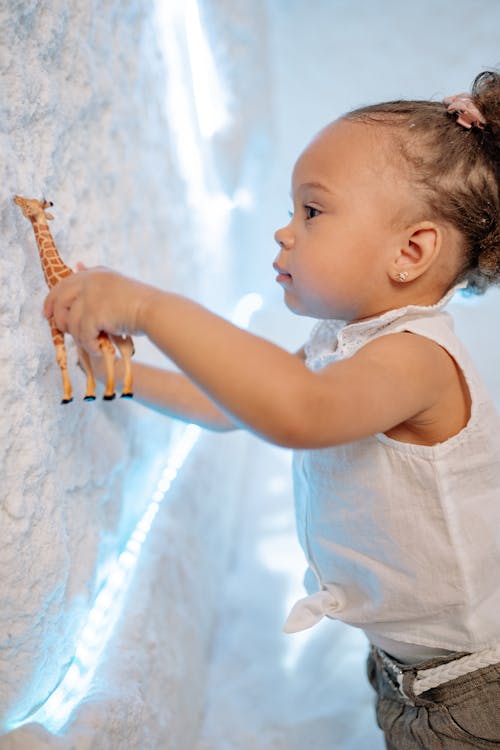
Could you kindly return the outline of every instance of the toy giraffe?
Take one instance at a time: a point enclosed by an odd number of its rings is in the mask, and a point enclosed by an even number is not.
[[[40,259],[46,282],[49,288],[54,286],[62,279],[73,273],[72,269],[65,265],[57,250],[47,222],[55,218],[45,210],[54,204],[45,200],[27,199],[15,195],[14,200],[32,224],[39,251]],[[115,351],[114,342],[119,350],[124,362],[124,379],[122,397],[132,398],[132,382],[131,357],[135,351],[131,337],[110,336],[101,331],[98,338],[99,346],[104,358],[106,373],[106,383],[103,398],[107,400],[115,399],[114,384],[114,371]],[[72,388],[67,369],[67,358],[64,335],[57,327],[53,316],[49,321],[53,341],[56,351],[56,359],[61,371],[63,384],[63,396],[61,404],[72,402]],[[87,377],[86,392],[83,400],[95,400],[95,382],[90,357],[84,350],[80,349],[81,363]]]

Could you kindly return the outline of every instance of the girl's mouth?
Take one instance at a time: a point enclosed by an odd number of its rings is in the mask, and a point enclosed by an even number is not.
[[[276,277],[276,283],[286,283],[291,281],[292,277],[290,273],[279,267],[278,263],[273,263],[273,269],[279,273]]]

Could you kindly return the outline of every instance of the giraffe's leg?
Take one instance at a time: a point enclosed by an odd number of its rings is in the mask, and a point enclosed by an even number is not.
[[[103,396],[103,400],[113,400],[115,397],[114,374],[115,349],[107,334],[101,333],[98,337],[99,345],[104,358],[106,373],[106,381],[105,390]]]
[[[112,336],[112,340],[116,345],[124,362],[124,370],[123,387],[121,397],[124,398],[133,398],[131,357],[134,355],[134,346],[132,338],[129,336],[124,337],[120,336]]]
[[[56,350],[56,360],[61,371],[63,387],[63,397],[61,402],[63,405],[72,401],[72,388],[67,369],[67,354],[64,339],[64,335],[56,326],[54,318],[50,318],[50,322],[52,339]]]
[[[90,357],[87,351],[79,347],[78,350],[79,358],[79,362],[87,377],[86,388],[86,392],[84,398],[85,401],[91,401],[95,400],[95,381]]]

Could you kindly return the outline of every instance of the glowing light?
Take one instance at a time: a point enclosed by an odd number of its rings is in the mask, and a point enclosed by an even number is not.
[[[232,211],[236,208],[246,208],[252,204],[253,199],[248,190],[238,187],[232,199],[221,190],[211,147],[211,137],[230,122],[226,103],[227,97],[223,81],[217,70],[216,65],[203,29],[196,0],[155,0],[155,23],[159,45],[168,73],[164,102],[165,116],[175,141],[174,153],[180,174],[185,183],[187,200],[193,211],[191,218],[195,219],[195,225],[203,239],[205,255],[210,256],[212,267],[219,277],[223,277],[225,260],[224,251],[226,238]]]
[[[184,428],[178,440],[174,442],[157,485],[145,510],[117,558],[110,566],[106,577],[95,599],[77,643],[74,657],[61,681],[43,704],[36,710],[24,717],[8,722],[7,729],[13,730],[27,723],[36,722],[41,724],[52,734],[62,734],[74,710],[87,693],[103,653],[122,611],[129,585],[143,545],[160,505],[203,431],[197,425],[191,424]],[[252,313],[262,306],[262,298],[256,294],[248,294],[239,301],[231,318],[236,323],[247,327]]]
[[[252,315],[263,307],[263,299],[261,295],[256,293],[249,293],[241,298],[236,305],[231,318],[234,323],[239,326],[244,328],[248,327]]]
[[[157,0],[155,5],[156,23],[159,45],[165,60],[166,67],[169,72],[168,88],[165,93],[165,116],[174,137],[176,145],[175,153],[177,157],[179,169],[186,182],[188,197],[194,204],[204,191],[204,169],[202,152],[197,141],[197,136],[193,122],[194,118],[193,105],[189,82],[189,62],[186,58],[185,25],[183,18],[184,11],[180,0],[165,2]]]
[[[99,662],[121,612],[126,594],[147,533],[159,508],[158,491],[156,489],[149,504],[117,559],[111,567],[90,611],[76,647],[74,658],[64,677],[47,700],[39,709],[22,719],[11,721],[8,728],[12,730],[28,722],[37,722],[43,724],[48,731],[57,734],[61,732],[69,720],[74,709],[87,693]],[[194,446],[201,433],[201,428],[189,424],[168,458],[163,476],[175,476]],[[161,491],[161,500],[165,495],[165,491]],[[166,482],[161,478],[160,483]]]
[[[213,57],[202,28],[198,6],[196,0],[185,0],[185,21],[192,80],[198,121],[201,135],[205,138],[210,138],[218,131],[227,125],[229,119],[225,104],[225,95],[219,78],[217,74]]]
[[[165,102],[166,117],[176,143],[175,149],[180,173],[185,180],[187,201],[198,208],[204,237],[210,237],[213,257],[221,250],[230,212],[235,208],[247,209],[252,206],[253,196],[245,189],[237,189],[232,200],[218,189],[206,141],[229,122],[224,89],[203,30],[196,0],[156,0],[155,9],[159,40],[169,74]],[[61,680],[41,706],[27,715],[8,722],[7,729],[12,730],[26,723],[37,722],[54,734],[62,734],[74,710],[88,692],[100,660],[122,611],[129,586],[143,545],[160,506],[201,434],[201,429],[195,425],[188,425],[169,451],[165,468],[145,510],[116,559],[110,564],[77,642],[73,659]],[[233,321],[241,327],[247,327],[251,314],[262,306],[261,296],[249,294],[236,305]]]
[[[250,191],[245,188],[240,187],[236,191],[233,198],[233,206],[245,210],[249,210],[254,207],[254,196]]]
[[[215,63],[202,27],[198,6],[196,0],[156,0],[155,7],[156,26],[160,49],[164,57],[169,74],[165,98],[165,113],[176,140],[176,152],[181,172],[185,178],[189,196],[195,203],[204,198],[213,198],[214,191],[208,189],[206,182],[207,166],[204,159],[203,143],[199,138],[208,139],[229,123],[224,87],[216,69]]]

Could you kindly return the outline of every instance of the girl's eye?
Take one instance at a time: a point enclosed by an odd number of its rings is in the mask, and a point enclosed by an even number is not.
[[[320,215],[321,212],[317,209],[311,206],[304,206],[306,214],[306,219],[312,219]]]

